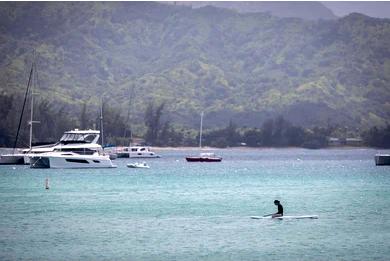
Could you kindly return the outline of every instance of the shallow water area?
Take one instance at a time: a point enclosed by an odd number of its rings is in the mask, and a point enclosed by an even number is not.
[[[339,149],[317,150],[293,149],[229,149],[216,151],[223,157],[222,163],[187,163],[184,158],[195,151],[173,150],[161,151],[163,158],[145,160],[151,169],[129,169],[125,164],[141,160],[119,159],[114,161],[118,168],[79,170],[31,169],[26,166],[0,166],[0,256],[0,260],[335,260],[388,260],[390,253],[390,166],[374,166],[375,149]],[[254,220],[249,217],[276,212],[273,199],[280,199],[286,215],[320,215],[318,220]],[[45,190],[45,178],[50,179],[50,190]]]

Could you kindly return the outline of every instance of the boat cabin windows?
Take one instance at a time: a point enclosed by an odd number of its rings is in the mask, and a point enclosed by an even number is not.
[[[68,162],[77,163],[89,164],[89,162],[87,160],[83,159],[64,159]]]
[[[97,135],[85,135],[84,138],[85,142],[90,143],[92,143],[94,140],[96,136]]]
[[[72,133],[66,133],[61,137],[60,142],[64,144],[71,143],[96,143],[99,137],[99,135],[97,134],[90,134]]]
[[[93,150],[86,148],[66,148],[62,149],[58,149],[57,151],[57,149],[54,151],[71,152],[82,155],[93,155],[96,151],[97,150]]]
[[[142,147],[133,147],[135,148],[131,148],[131,152],[145,152],[149,151],[148,148]]]

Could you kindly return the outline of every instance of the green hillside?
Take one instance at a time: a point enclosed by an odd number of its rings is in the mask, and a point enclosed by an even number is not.
[[[191,127],[198,125],[198,114],[203,109],[207,115],[205,126],[223,126],[231,119],[241,126],[260,126],[265,119],[281,114],[294,124],[307,125],[344,124],[355,127],[368,127],[374,125],[382,125],[390,120],[390,20],[370,18],[359,14],[353,14],[337,20],[321,21],[306,21],[296,18],[279,18],[263,13],[244,14],[208,6],[199,9],[148,2],[0,2],[0,73],[1,93],[23,93],[26,85],[34,47],[38,54],[40,99],[73,105],[75,112],[79,112],[83,101],[95,106],[103,95],[107,102],[127,113],[130,95],[133,117],[137,122],[142,119],[148,102],[165,102],[171,121]]]

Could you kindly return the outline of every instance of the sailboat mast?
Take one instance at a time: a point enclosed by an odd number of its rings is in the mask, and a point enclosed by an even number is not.
[[[199,147],[201,150],[202,146],[202,139],[203,119],[204,112],[202,112],[201,115],[200,128],[199,143]]]
[[[130,88],[129,86],[129,98],[127,114],[126,121],[127,125],[130,121],[130,133],[131,131],[131,126],[132,128],[131,121],[131,109],[133,97],[135,86],[133,83]],[[124,133],[123,138],[126,138],[127,134],[127,128],[124,128]]]
[[[18,128],[17,131],[14,143],[13,149],[13,153],[15,153],[15,150],[16,148],[19,135],[19,133],[22,121],[24,111],[26,102],[30,87],[33,71],[33,64],[32,64],[27,85],[27,88],[25,94],[23,105],[21,113],[19,120]]]
[[[31,151],[32,146],[32,142],[33,126],[33,115],[34,95],[34,85],[36,81],[36,77],[34,77],[35,63],[35,52],[34,54],[34,61],[32,67],[33,72],[32,77],[31,94],[30,114],[30,118],[29,125],[30,125],[29,132],[29,148]]]
[[[100,114],[100,118],[101,138],[102,146],[104,149],[104,135],[103,120],[103,98],[101,98],[101,103]]]

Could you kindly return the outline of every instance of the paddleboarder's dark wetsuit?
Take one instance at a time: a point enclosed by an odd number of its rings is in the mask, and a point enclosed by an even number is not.
[[[278,208],[278,212],[275,214],[281,214],[279,215],[283,216],[283,207],[279,202]]]
[[[283,216],[283,207],[280,203],[280,201],[276,200],[275,199],[274,204],[278,206],[278,212],[272,215],[272,218],[276,217],[280,217]]]

